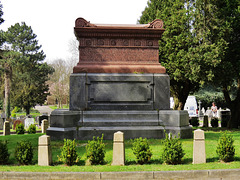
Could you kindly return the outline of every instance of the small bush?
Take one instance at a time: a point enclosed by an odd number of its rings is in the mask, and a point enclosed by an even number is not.
[[[32,145],[30,141],[21,141],[19,142],[18,142],[16,147],[15,150],[15,157],[20,164],[25,165],[30,164],[32,163],[33,155],[33,150]]]
[[[149,146],[149,144],[146,138],[144,139],[143,140],[141,136],[140,138],[137,138],[133,140],[132,147],[133,153],[136,157],[136,162],[140,164],[143,164],[148,162],[149,161],[150,161],[152,155],[151,150]]]
[[[182,143],[180,142],[179,138],[174,137],[174,139],[172,135],[172,134],[165,134],[166,137],[165,138],[163,141],[163,147],[164,145],[162,157],[163,161],[167,164],[173,164],[171,165],[181,164],[182,162],[182,158],[183,158],[185,154],[182,147]]]
[[[20,124],[17,124],[16,127],[16,134],[24,134],[25,132],[24,126],[21,122]]]
[[[229,162],[234,160],[235,153],[235,149],[233,144],[234,142],[232,135],[227,135],[226,131],[225,133],[223,133],[219,139],[219,140],[218,144],[217,149],[216,151],[219,157],[219,159],[225,162]]]
[[[28,134],[36,134],[36,126],[33,124],[31,124],[28,128]]]
[[[8,152],[7,141],[3,142],[4,141],[0,141],[0,164],[7,164],[7,163],[9,159],[10,154]]]
[[[64,144],[62,148],[61,155],[62,156],[58,157],[59,161],[61,161],[65,164],[69,166],[71,166],[75,163],[78,162],[79,158],[77,154],[75,140],[65,139],[64,140]]]
[[[88,141],[88,143],[86,147],[86,150],[87,158],[90,162],[91,164],[95,165],[99,164],[103,164],[104,162],[105,152],[106,154],[105,148],[105,144],[103,142],[103,134],[101,138],[97,137],[97,139],[96,141],[94,136],[92,141]]]
[[[192,117],[190,120],[190,125],[192,125],[194,127],[198,127],[199,125],[199,121],[198,117]]]
[[[211,126],[214,127],[218,127],[218,123],[219,119],[215,117],[211,119]]]

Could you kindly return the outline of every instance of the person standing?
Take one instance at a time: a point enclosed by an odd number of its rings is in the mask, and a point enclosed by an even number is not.
[[[212,105],[211,109],[213,117],[217,117],[217,105],[216,107],[215,102],[213,102]]]

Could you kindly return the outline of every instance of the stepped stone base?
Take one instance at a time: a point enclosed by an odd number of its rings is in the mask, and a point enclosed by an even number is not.
[[[164,131],[167,133],[172,133],[175,137],[179,134],[181,138],[192,138],[192,129],[188,123],[188,115],[187,111],[159,110],[161,111],[74,111],[74,112],[66,110],[54,110],[50,117],[50,128],[47,129],[47,133],[51,138],[53,140],[74,139],[85,140],[90,140],[94,136],[100,136],[104,133],[104,139],[113,139],[113,134],[118,131],[124,132],[125,139],[129,139],[141,137],[146,138],[151,138],[160,139],[165,136]]]

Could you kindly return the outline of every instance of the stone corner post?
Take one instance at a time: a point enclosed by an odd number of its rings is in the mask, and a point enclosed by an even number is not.
[[[194,135],[193,152],[193,164],[207,163],[206,162],[206,158],[205,145],[205,138],[204,131],[200,129],[198,129],[194,131]]]
[[[119,131],[115,133],[114,132],[114,137],[113,150],[113,154],[112,165],[120,165],[124,166],[125,164],[125,155],[124,138],[124,133]]]
[[[43,166],[47,166],[51,165],[52,161],[52,156],[50,142],[50,136],[46,135],[44,135],[39,137],[38,152],[38,165]]]

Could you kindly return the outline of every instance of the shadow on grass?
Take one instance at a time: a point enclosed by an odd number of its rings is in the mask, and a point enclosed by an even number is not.
[[[193,160],[192,158],[184,158],[182,164],[192,164]]]
[[[220,159],[218,157],[214,157],[212,158],[208,158],[207,157],[206,162],[216,162]]]

